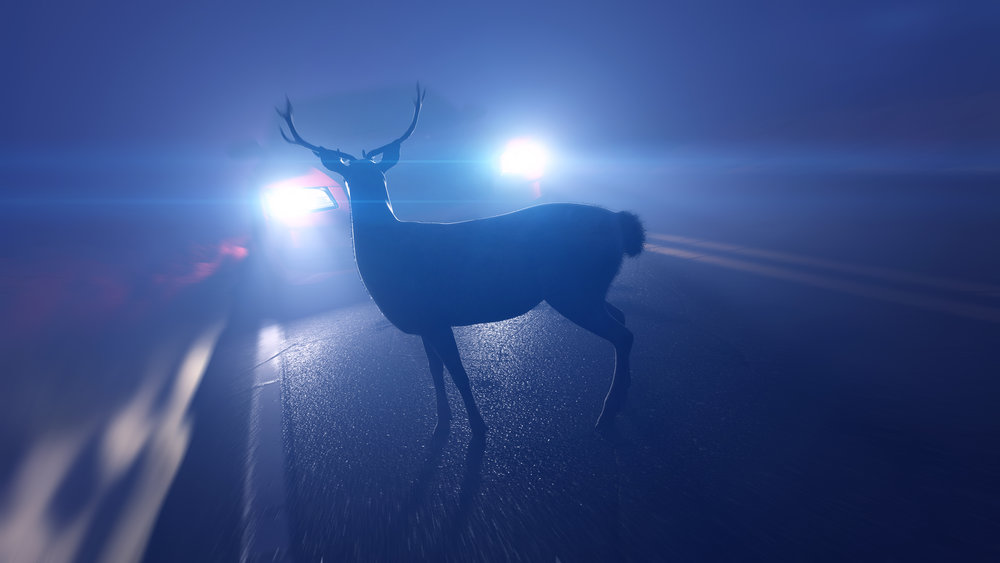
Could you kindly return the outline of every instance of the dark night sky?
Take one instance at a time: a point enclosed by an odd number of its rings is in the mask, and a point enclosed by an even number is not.
[[[273,135],[273,107],[287,93],[294,99],[420,82],[458,107],[483,108],[496,121],[531,122],[577,144],[735,150],[771,147],[865,150],[884,148],[996,154],[1000,143],[1000,4],[993,2],[829,2],[824,7],[802,2],[730,2],[440,2],[436,3],[292,2],[147,3],[27,2],[6,5],[0,27],[4,81],[1,116],[6,188],[28,176],[9,172],[35,163],[100,154],[218,151],[237,140]]]

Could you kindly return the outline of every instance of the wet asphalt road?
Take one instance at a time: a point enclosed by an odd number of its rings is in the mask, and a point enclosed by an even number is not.
[[[635,336],[632,395],[619,420],[620,440],[606,440],[592,431],[614,368],[612,346],[565,320],[544,304],[516,320],[456,329],[458,344],[489,430],[485,443],[472,441],[458,393],[447,383],[455,419],[445,440],[432,440],[435,416],[433,387],[421,343],[391,326],[368,299],[355,273],[283,296],[244,282],[192,407],[193,439],[145,554],[148,561],[410,561],[993,561],[1000,558],[1000,379],[1000,265],[990,250],[997,222],[994,192],[967,188],[968,200],[955,201],[951,180],[917,192],[908,180],[894,196],[878,180],[858,186],[836,183],[837,192],[798,193],[794,182],[771,194],[766,183],[749,190],[678,192],[661,213],[619,194],[607,207],[639,210],[647,224],[650,245],[639,258],[627,260],[608,298],[623,311]],[[283,474],[279,488],[259,488],[248,475]],[[254,441],[275,425],[282,433],[269,444]],[[265,450],[279,469],[255,467]],[[277,398],[270,408],[259,409],[264,394]]]
[[[739,560],[989,560],[1000,556],[1000,469],[996,346],[1000,324],[887,300],[884,293],[860,295],[785,278],[649,251],[626,263],[608,298],[623,310],[636,336],[630,404],[620,419],[621,441],[604,440],[592,430],[613,370],[612,346],[570,323],[544,304],[522,317],[500,323],[455,329],[458,343],[489,430],[485,445],[472,440],[457,391],[448,383],[455,419],[446,441],[431,441],[435,420],[433,388],[419,338],[399,333],[366,298],[320,314],[281,323],[282,410],[291,553],[300,561],[384,560],[594,561]],[[888,291],[901,290],[899,282],[867,281]],[[831,273],[796,265],[796,272],[826,276]]]

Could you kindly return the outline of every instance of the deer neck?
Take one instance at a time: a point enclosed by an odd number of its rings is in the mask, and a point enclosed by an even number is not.
[[[392,258],[397,254],[401,236],[399,232],[401,224],[393,213],[391,204],[387,198],[383,200],[374,199],[366,200],[359,199],[351,201],[351,217],[355,260],[362,279],[370,294],[379,302],[377,296],[383,295],[384,285],[395,277],[392,273],[393,265],[396,261]]]
[[[388,193],[387,187],[383,178],[380,183],[373,178],[358,178],[357,185],[346,178],[345,184],[350,198],[352,222],[357,225],[384,225],[388,223],[398,222],[393,212]]]
[[[364,226],[370,225],[375,226],[384,226],[399,222],[393,211],[391,204],[388,200],[361,200],[359,201],[352,201],[351,211],[352,221],[355,225]]]
[[[400,223],[393,211],[387,192],[383,192],[382,197],[358,198],[352,198],[351,205],[351,220],[356,250],[360,247],[364,249],[373,245],[380,245],[386,241],[390,241],[396,238],[394,234],[395,229]]]

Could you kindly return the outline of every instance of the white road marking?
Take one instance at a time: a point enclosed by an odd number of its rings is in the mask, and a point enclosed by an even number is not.
[[[783,267],[766,265],[727,257],[695,252],[677,248],[661,246],[647,243],[646,248],[653,252],[672,257],[700,262],[726,268],[789,281],[840,292],[973,319],[994,323],[1000,323],[1000,309],[925,295],[914,292],[881,287],[869,284],[798,271]]]
[[[220,321],[207,328],[188,350],[176,375],[166,408],[158,424],[151,425],[152,432],[149,438],[150,454],[142,460],[135,491],[119,515],[119,526],[114,536],[106,545],[99,560],[108,562],[127,561],[137,561],[141,558],[156,521],[159,511],[187,451],[192,429],[189,408],[213,355],[225,325]]]
[[[787,263],[807,266],[888,281],[910,284],[951,291],[1000,295],[1000,286],[988,284],[920,275],[909,272],[872,266],[867,266],[776,251],[673,235],[657,233],[647,233],[649,238],[711,250],[715,250]]]
[[[286,501],[287,497],[284,476],[284,453],[281,433],[282,419],[281,391],[283,331],[280,325],[274,324],[261,329],[258,336],[257,365],[253,371],[253,380],[244,491],[244,516],[245,526],[241,558],[244,561],[289,561],[290,529]]]
[[[224,325],[220,320],[209,325],[185,352],[168,344],[152,355],[145,373],[140,373],[141,384],[128,400],[109,415],[106,422],[70,428],[58,434],[41,436],[36,439],[14,473],[10,491],[3,491],[0,507],[0,562],[34,561],[67,562],[79,560],[88,536],[99,522],[107,522],[108,529],[99,554],[90,558],[104,562],[129,562],[141,559],[164,500],[186,453],[191,433],[190,404],[213,354]],[[95,481],[85,503],[67,516],[60,515],[54,504],[58,491],[65,487],[73,470],[88,453],[95,437],[98,449]],[[123,492],[127,493],[121,504],[109,512],[107,499]],[[170,360],[179,350],[184,352],[183,360],[175,374]],[[153,398],[167,391],[167,398],[161,406]]]

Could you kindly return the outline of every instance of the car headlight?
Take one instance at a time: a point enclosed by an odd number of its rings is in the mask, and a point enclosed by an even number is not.
[[[529,180],[538,180],[544,175],[549,158],[548,150],[540,143],[532,139],[522,138],[510,141],[506,147],[500,158],[500,168],[501,174],[519,176]]]
[[[336,202],[325,188],[317,187],[315,188],[288,188],[268,191],[264,196],[264,205],[269,215],[281,220],[288,220],[297,218],[312,212],[339,207]]]

